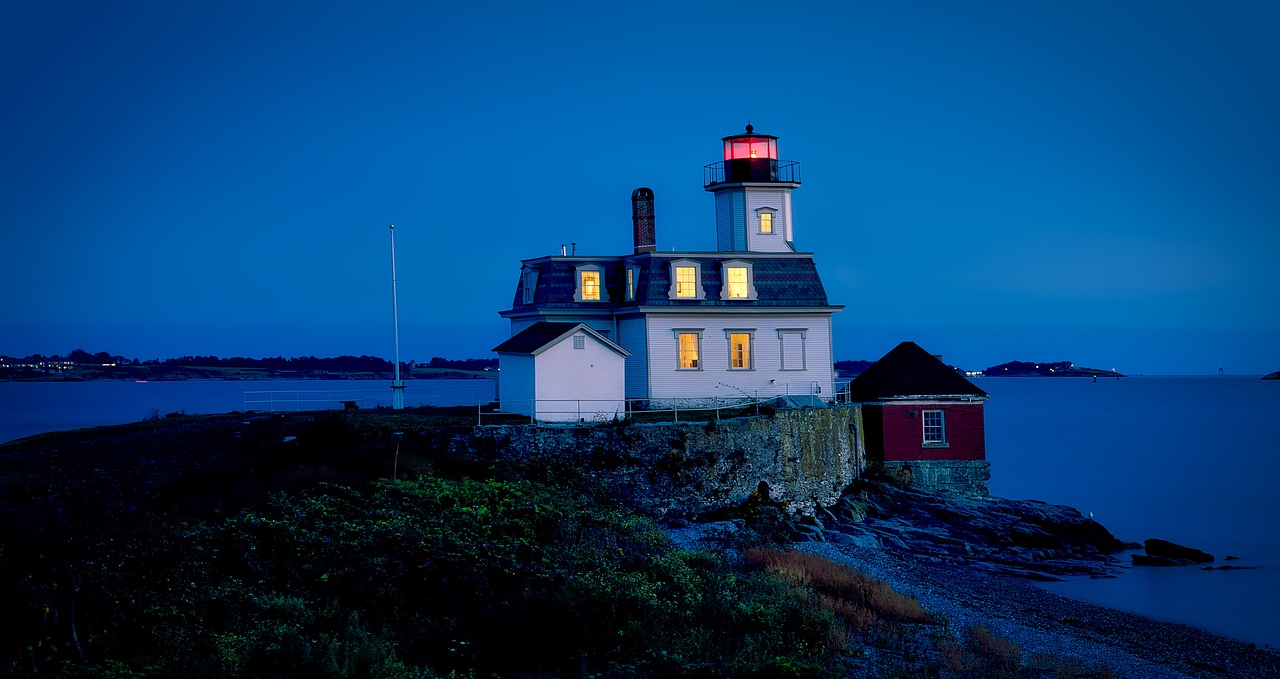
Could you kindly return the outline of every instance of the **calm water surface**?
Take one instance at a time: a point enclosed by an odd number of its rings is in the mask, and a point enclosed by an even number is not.
[[[1137,541],[1156,536],[1209,551],[1220,559],[1231,553],[1256,570],[1203,571],[1198,568],[1129,568],[1114,580],[1079,579],[1045,586],[1059,593],[1280,648],[1280,499],[1274,488],[1280,477],[1280,441],[1275,432],[1280,406],[1280,381],[1215,376],[1211,377],[1134,377],[1093,381],[1082,378],[990,378],[976,382],[992,395],[987,405],[987,446],[992,468],[991,490],[994,495],[1071,505],[1093,515],[1121,539]],[[341,400],[357,400],[365,407],[389,403],[390,383],[377,381],[270,381],[0,383],[0,442],[47,431],[138,421],[155,412],[217,413],[241,410],[248,391],[273,391],[277,410],[293,410],[297,399],[316,400],[301,408],[333,407]],[[410,384],[406,404],[469,405],[494,396],[494,382],[487,380],[425,380]],[[257,403],[254,409],[272,409],[270,404]]]
[[[1280,439],[1276,435],[1277,414],[1280,410],[1280,381],[1263,381],[1255,377],[1194,376],[1190,377],[1134,377],[1093,381],[1082,378],[988,378],[976,383],[992,395],[987,404],[987,442],[992,471],[991,493],[1004,497],[1041,500],[1074,506],[1100,521],[1122,540],[1137,541],[1156,536],[1210,552],[1221,566],[1225,555],[1241,557],[1231,564],[1254,566],[1256,570],[1204,571],[1197,568],[1129,568],[1116,579],[1092,580],[1085,578],[1045,585],[1051,591],[1280,648],[1280,501],[1275,490],[1280,474]]]

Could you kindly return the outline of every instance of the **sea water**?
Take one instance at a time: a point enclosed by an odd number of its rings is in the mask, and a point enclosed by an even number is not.
[[[1280,381],[1263,381],[1255,377],[1194,376],[1190,377],[1065,378],[985,378],[975,382],[991,395],[986,407],[986,432],[993,495],[1071,505],[1096,518],[1121,539],[1135,542],[1154,536],[1205,550],[1222,560],[1227,554],[1241,557],[1230,565],[1252,566],[1252,570],[1204,571],[1197,567],[1128,567],[1116,579],[1079,579],[1044,585],[1053,592],[1280,648],[1280,493],[1275,488],[1280,479]],[[156,412],[216,413],[242,410],[248,401],[270,398],[270,405],[252,404],[253,409],[293,410],[303,400],[355,400],[365,406],[390,402],[389,381],[245,381],[0,383],[0,442],[47,431],[138,421]],[[410,383],[406,404],[467,405],[494,396],[493,380],[431,380]]]
[[[364,408],[391,405],[391,380],[252,380],[238,381],[204,380],[139,382],[106,380],[78,382],[0,382],[0,443],[43,432],[127,423],[175,412],[198,414],[253,410],[284,411],[342,408],[346,400]],[[407,406],[429,405],[438,406],[474,405],[494,401],[496,380],[484,379],[407,380],[404,401]]]
[[[987,447],[993,495],[1071,505],[1098,520],[1122,540],[1140,542],[1153,536],[1204,550],[1218,558],[1212,565],[1250,566],[1249,570],[1204,571],[1199,567],[1129,567],[1113,579],[1076,578],[1044,587],[1060,594],[1158,618],[1185,623],[1220,634],[1280,648],[1280,471],[1280,381],[1264,381],[1255,376],[1155,376],[1110,378],[986,378],[975,382],[991,395],[986,407]],[[1227,554],[1240,557],[1238,561],[1222,561]]]

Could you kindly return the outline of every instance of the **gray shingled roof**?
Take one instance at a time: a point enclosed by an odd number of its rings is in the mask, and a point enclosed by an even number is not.
[[[526,262],[526,266],[536,268],[539,273],[533,305],[523,304],[523,276],[517,284],[511,308],[515,310],[537,308],[572,308],[610,310],[636,306],[711,307],[830,306],[813,259],[806,255],[787,257],[769,256],[759,257],[747,252],[728,252],[721,254],[690,253],[666,254],[660,257],[645,254],[626,257],[603,257],[549,258]],[[733,260],[751,262],[757,299],[752,301],[721,301],[721,263]],[[670,263],[676,259],[695,261],[700,265],[705,300],[671,300],[668,295],[671,283]],[[604,269],[604,286],[609,298],[608,302],[575,302],[576,281],[575,276],[576,266],[593,263]],[[628,265],[640,266],[640,275],[636,283],[636,300],[625,301],[625,270]]]
[[[900,344],[876,362],[849,384],[847,390],[851,401],[872,401],[887,398],[914,396],[988,396],[985,392],[937,358],[913,342],[907,341]]]

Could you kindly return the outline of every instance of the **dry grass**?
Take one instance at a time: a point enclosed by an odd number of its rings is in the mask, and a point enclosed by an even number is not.
[[[755,549],[746,551],[745,558],[747,566],[761,570],[794,585],[807,587],[815,591],[815,602],[822,609],[834,613],[858,632],[864,632],[878,622],[927,623],[933,621],[918,601],[894,591],[886,582],[876,579],[849,567],[815,555],[795,551],[785,552]]]

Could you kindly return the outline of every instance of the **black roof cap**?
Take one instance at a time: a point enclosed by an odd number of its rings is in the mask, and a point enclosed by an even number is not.
[[[609,348],[625,356],[630,354],[626,350],[583,323],[539,321],[519,332],[491,350],[496,353],[511,353],[532,354],[570,333],[579,329],[599,340]]]
[[[907,341],[901,343],[876,362],[849,384],[848,389],[850,401],[871,401],[886,398],[914,396],[955,396],[959,395],[988,396],[985,392],[937,358],[913,342]]]

